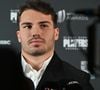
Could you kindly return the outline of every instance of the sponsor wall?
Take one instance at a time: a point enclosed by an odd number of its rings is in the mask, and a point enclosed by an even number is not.
[[[100,48],[100,1],[98,0],[42,0],[50,3],[55,9],[56,13],[57,11],[58,19],[58,25],[60,29],[60,38],[57,43],[56,46],[56,50],[61,59],[63,60],[82,70],[86,72],[89,72],[91,76],[91,82],[96,90],[100,90],[99,84],[100,80],[100,75],[99,77],[100,71]],[[17,41],[16,34],[17,26],[16,22],[17,18],[18,7],[26,0],[16,0],[18,1],[10,0],[3,0],[1,1],[0,2],[0,12],[1,10],[0,17],[0,21],[1,19],[0,26],[0,45],[13,47],[16,51],[19,51],[19,45]]]

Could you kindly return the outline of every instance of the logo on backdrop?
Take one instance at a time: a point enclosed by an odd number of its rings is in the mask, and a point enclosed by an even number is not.
[[[89,18],[86,16],[78,14],[74,12],[66,12],[65,9],[63,9],[57,12],[58,19],[58,23],[61,23],[65,21],[66,20],[83,20],[87,21]]]
[[[64,8],[63,10],[61,10],[56,13],[58,17],[58,23],[62,23],[66,20],[86,20],[87,22],[88,18],[89,17],[85,16],[76,14],[73,12],[66,12]],[[10,21],[12,21],[12,23],[17,23],[17,17],[19,10],[17,9],[11,9],[10,12]]]
[[[14,10],[10,10],[10,21],[12,21],[12,23],[17,23],[17,19],[18,11],[20,10],[16,9]]]
[[[74,37],[68,36],[64,36],[63,39],[63,47],[67,50],[80,50],[81,47],[83,50],[86,50],[88,46],[88,40],[86,36],[82,36]]]
[[[0,45],[11,45],[11,40],[0,40]]]

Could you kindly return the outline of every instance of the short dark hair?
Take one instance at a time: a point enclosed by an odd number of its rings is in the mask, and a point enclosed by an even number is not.
[[[57,27],[57,14],[56,13],[49,3],[41,1],[42,0],[28,0],[20,7],[18,15],[18,21],[17,21],[19,25],[20,19],[20,18],[23,12],[26,10],[30,9],[38,11],[44,14],[49,15],[50,14],[52,18],[54,25],[54,27]]]

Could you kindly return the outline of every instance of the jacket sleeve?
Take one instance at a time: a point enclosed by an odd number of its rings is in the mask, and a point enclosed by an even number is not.
[[[90,75],[88,73],[82,72],[81,78],[82,80],[81,79],[82,85],[83,90],[94,90],[94,89],[90,81]]]

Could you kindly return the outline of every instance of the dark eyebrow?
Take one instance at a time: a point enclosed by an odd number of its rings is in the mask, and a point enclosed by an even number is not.
[[[21,23],[21,25],[32,25],[32,23],[28,22],[25,22]]]
[[[39,24],[45,24],[43,23],[51,24],[51,22],[47,21],[40,21]]]
[[[25,22],[21,23],[21,25],[32,25],[32,23],[30,22]],[[51,24],[51,22],[47,21],[40,21],[39,24],[45,24],[43,23]]]

